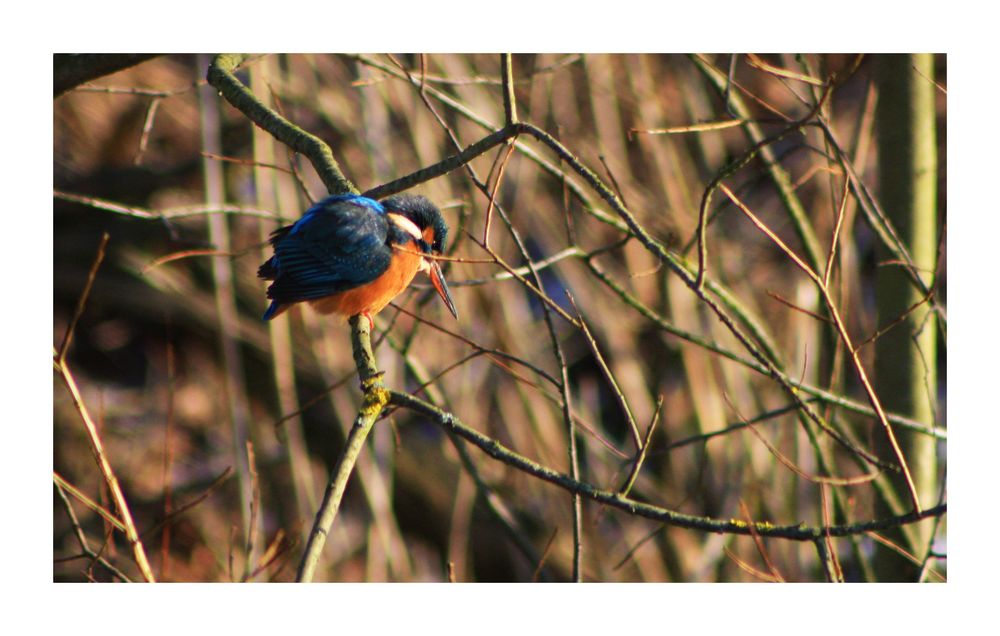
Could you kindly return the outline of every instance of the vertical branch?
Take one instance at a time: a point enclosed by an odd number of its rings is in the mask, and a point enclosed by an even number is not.
[[[573,479],[579,479],[579,464],[576,425],[573,415],[566,359],[552,319],[552,311],[548,303],[543,303],[543,314],[551,340],[553,352],[560,370],[560,384],[562,413],[568,436],[568,456],[570,472]],[[582,499],[579,493],[572,493],[573,528],[572,577],[574,582],[582,582]],[[515,126],[517,118],[511,58],[510,54],[504,54],[502,60],[505,114],[507,119],[508,126]],[[498,208],[499,213],[527,264],[538,289],[545,298],[543,283],[521,238],[502,208]],[[514,147],[513,142],[507,142],[511,144],[504,165]]]
[[[579,462],[577,444],[576,422],[573,416],[567,364],[552,318],[552,311],[548,303],[543,303],[543,314],[551,340],[553,352],[560,370],[560,384],[562,413],[568,436],[568,456],[570,472],[573,479],[579,479]],[[579,493],[572,493],[573,530],[572,577],[574,582],[582,582],[582,499]],[[514,126],[516,121],[516,105],[514,99],[513,81],[510,55],[505,53],[502,62],[505,112],[509,126]],[[521,238],[502,208],[498,208],[499,213],[527,264],[538,289],[545,298],[543,283]],[[514,147],[512,142],[507,157]]]
[[[358,371],[364,393],[363,403],[346,441],[345,446],[334,470],[314,522],[296,578],[297,582],[312,582],[327,537],[338,512],[348,481],[369,433],[389,400],[389,393],[382,382],[371,347],[369,322],[366,318],[356,315],[350,319],[354,360]]]
[[[273,378],[281,413],[297,413],[300,407],[296,390],[296,368],[294,363],[290,322],[288,318],[267,321],[271,357],[273,361]],[[287,439],[285,446],[298,512],[304,518],[316,509],[315,485],[306,446],[301,417],[293,416],[283,424]],[[265,209],[284,210],[277,192],[281,184],[274,169],[269,167],[275,164],[275,138],[255,125],[253,129],[254,184],[258,205]],[[251,89],[262,103],[270,104],[272,95],[267,83],[277,65],[277,59],[270,57],[251,67],[250,74]],[[270,231],[274,227],[262,222],[258,227],[262,246],[261,261],[265,260],[264,248]]]
[[[229,257],[213,257],[212,262],[212,273],[215,291],[215,307],[224,376],[225,397],[231,431],[231,446],[237,475],[242,531],[247,533],[250,523],[250,502],[252,494],[249,471],[245,450],[249,434],[249,409],[244,391],[245,380],[237,336],[240,332],[234,285],[234,272]],[[221,155],[221,119],[218,100],[215,90],[209,85],[199,87],[201,122],[201,138],[203,150],[214,155]],[[203,162],[205,197],[206,204],[217,205],[224,201],[224,179],[221,162],[205,158]],[[209,240],[221,253],[228,254],[233,252],[226,215],[209,215]],[[198,59],[203,71],[208,67],[209,57],[201,54]],[[253,562],[253,555],[246,554],[247,562]]]
[[[514,87],[512,65],[512,56],[508,52],[501,55],[501,76],[503,88],[503,97],[505,116],[505,123],[508,125],[516,124],[518,120]]]
[[[246,452],[251,489],[249,526],[247,534],[245,553],[247,555],[244,565],[244,571],[240,581],[245,582],[249,580],[254,570],[254,561],[249,557],[256,552],[256,542],[258,530],[258,518],[260,514],[260,498],[259,475],[257,469],[255,455],[252,442],[247,439],[246,446]]]
[[[880,97],[877,109],[880,198],[889,221],[897,230],[903,247],[911,256],[915,273],[929,289],[936,269],[937,233],[936,183],[938,179],[935,130],[936,117],[933,54],[919,55],[888,55],[880,60]],[[937,372],[937,340],[936,317],[929,303],[921,303],[926,294],[907,282],[906,268],[894,265],[879,268],[877,274],[878,321],[881,325],[905,315],[901,325],[882,334],[876,342],[874,375],[887,407],[902,414],[930,422],[936,420]],[[897,482],[897,488],[910,488],[926,502],[934,498],[937,479],[937,446],[934,441],[901,432],[899,443],[914,464],[914,484]],[[923,523],[907,529],[905,540],[912,552],[921,552],[930,540],[931,523]],[[891,555],[875,560],[882,579],[900,580],[899,562]],[[879,259],[892,259],[891,250],[881,249]],[[900,578],[912,580],[912,568]],[[905,538],[894,534],[897,541]]]
[[[174,454],[173,449],[173,439],[175,396],[175,372],[174,347],[168,324],[168,335],[166,351],[167,397],[165,418],[163,472],[163,519],[169,518],[172,513],[173,505],[173,482],[172,478]],[[171,533],[171,524],[165,524],[161,536],[161,547],[160,574],[163,579],[168,579],[169,552]]]
[[[841,572],[837,567],[829,548],[826,537],[818,537],[813,542],[816,548],[819,560],[822,567],[824,575],[827,581],[832,583],[837,582],[844,582]]]
[[[843,573],[838,560],[832,537],[828,533],[817,539],[817,550],[828,582],[844,582]],[[819,482],[821,510],[823,525],[827,527],[831,524],[827,493],[828,483]]]
[[[568,455],[571,477],[579,481],[579,466],[576,425],[572,412],[571,397],[569,386],[568,371],[563,351],[554,327],[550,310],[544,305],[544,316],[551,336],[554,353],[560,368],[560,385],[562,401],[562,413],[567,430],[568,440]],[[582,582],[582,499],[581,494],[575,491],[572,495],[573,529],[572,577],[574,582]]]

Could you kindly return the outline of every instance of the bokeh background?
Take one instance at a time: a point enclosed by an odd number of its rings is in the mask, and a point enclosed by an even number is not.
[[[266,237],[327,193],[312,168],[226,103],[203,80],[211,55],[165,55],[78,86],[54,100],[54,347],[63,342],[105,232],[106,249],[66,357],[129,504],[156,577],[168,581],[292,580],[323,487],[360,403],[347,326],[302,308],[264,324],[265,286],[254,274],[268,253]],[[508,228],[514,227],[541,271],[545,294],[563,310],[586,321],[595,342],[556,315],[551,318],[564,355],[582,480],[612,490],[623,483],[637,454],[623,400],[642,435],[656,422],[632,497],[693,515],[792,524],[850,523],[907,511],[905,491],[887,474],[835,486],[816,483],[823,461],[794,409],[767,417],[749,431],[742,420],[785,408],[790,399],[773,380],[675,333],[678,329],[749,359],[739,343],[680,279],[623,230],[621,220],[544,146],[523,138],[505,166],[496,197],[511,225],[494,216],[489,243],[515,268],[526,263]],[[693,244],[702,194],[722,169],[764,137],[809,114],[832,74],[837,82],[819,112],[876,202],[882,196],[878,108],[889,89],[880,55],[609,55],[541,54],[513,56],[518,115],[554,135],[615,191],[646,230],[692,267],[698,262]],[[377,424],[350,484],[317,578],[334,581],[564,581],[572,577],[573,509],[569,493],[496,461],[410,413],[398,410]],[[460,314],[455,322],[421,279],[376,319],[376,353],[388,386],[415,392],[453,413],[468,425],[543,465],[569,473],[567,429],[556,379],[561,373],[539,297],[499,268],[479,246],[489,200],[476,181],[494,186],[504,146],[449,174],[413,188],[439,204],[452,228],[446,273]],[[238,75],[262,101],[330,145],[346,176],[363,191],[434,163],[503,125],[499,55],[265,55],[245,64]],[[891,462],[879,421],[865,412],[866,395],[823,310],[815,285],[719,191],[711,206],[709,274],[770,341],[793,379],[837,397],[810,403],[864,448]],[[798,254],[803,250],[774,177],[778,165],[825,253],[842,214],[831,287],[855,344],[883,334],[895,317],[879,313],[879,272],[893,267],[853,192],[844,203],[845,167],[819,126],[808,126],[773,143],[724,182]],[[812,543],[698,532],[660,524],[583,500],[582,579],[590,581],[823,581],[824,568]],[[54,579],[60,581],[140,579],[128,543],[93,508],[113,510],[76,408],[58,373],[54,378],[54,469],[58,480],[94,500],[90,506],[58,484],[53,495]],[[946,573],[946,523],[931,519],[917,535],[863,534],[831,543],[846,580],[940,580]],[[926,446],[917,460],[925,508],[945,499],[946,328],[926,319],[889,328],[907,342],[925,326],[937,352],[923,351],[924,414],[897,413],[938,436],[898,428],[905,446],[913,436]],[[946,59],[934,55],[928,69],[911,71],[932,88],[935,264],[926,272],[940,324],[946,307]],[[818,443],[836,477],[857,478],[872,468],[820,433]],[[878,378],[875,342],[858,349],[881,397],[889,380]],[[81,554],[80,532],[103,563]]]

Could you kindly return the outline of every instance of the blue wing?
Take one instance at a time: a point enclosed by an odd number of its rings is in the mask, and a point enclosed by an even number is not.
[[[258,277],[274,281],[267,290],[267,297],[273,301],[263,318],[268,320],[287,304],[320,298],[351,289],[373,281],[388,269],[393,252],[387,243],[389,228],[384,209],[377,201],[356,195],[335,195],[314,204],[294,225],[281,228],[273,233],[271,239],[275,254],[258,269]]]

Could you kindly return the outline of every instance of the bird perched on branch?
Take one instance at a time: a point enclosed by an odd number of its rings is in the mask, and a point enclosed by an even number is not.
[[[359,314],[364,315],[373,327],[372,316],[381,310],[410,284],[418,271],[427,272],[437,292],[456,319],[457,312],[438,263],[432,256],[442,254],[447,239],[448,227],[439,209],[425,197],[413,195],[399,195],[378,201],[358,195],[334,195],[316,203],[294,224],[280,228],[272,233],[270,240],[274,253],[257,271],[260,278],[273,281],[266,291],[272,302],[262,317],[269,321],[297,302],[307,302],[321,313],[348,317]]]

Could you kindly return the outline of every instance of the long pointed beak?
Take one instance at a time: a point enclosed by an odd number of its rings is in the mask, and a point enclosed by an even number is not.
[[[456,319],[458,318],[457,310],[455,306],[437,260],[427,259],[429,262],[429,275],[432,283],[437,292],[446,305],[449,310]]]

